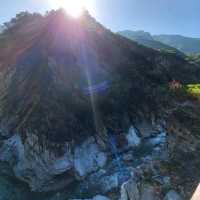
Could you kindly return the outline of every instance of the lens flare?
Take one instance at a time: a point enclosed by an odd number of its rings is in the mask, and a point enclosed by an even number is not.
[[[66,12],[67,14],[71,15],[71,16],[76,18],[81,16],[81,14],[82,14],[85,7],[84,0],[51,0],[51,7],[55,8],[53,9],[63,8]]]

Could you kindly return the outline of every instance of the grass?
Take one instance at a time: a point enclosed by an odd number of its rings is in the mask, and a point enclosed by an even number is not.
[[[190,84],[185,87],[186,89],[187,94],[191,95],[193,97],[198,98],[196,99],[200,100],[200,84]]]

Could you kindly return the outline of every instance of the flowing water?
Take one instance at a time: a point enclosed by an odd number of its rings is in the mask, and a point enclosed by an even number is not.
[[[123,162],[120,155],[118,151],[116,137],[113,135],[111,135],[109,139],[109,140],[111,151],[114,156],[117,163],[117,164],[119,171],[119,172],[123,172]]]

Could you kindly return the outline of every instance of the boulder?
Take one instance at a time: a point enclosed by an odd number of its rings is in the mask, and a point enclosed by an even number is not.
[[[182,200],[181,196],[176,192],[176,191],[172,190],[168,192],[165,197],[164,200]]]
[[[110,200],[108,197],[100,195],[96,195],[96,196],[90,199],[69,199],[72,200]]]
[[[91,200],[111,200],[109,198],[101,195],[98,195],[92,198],[94,199]]]
[[[140,195],[137,183],[132,179],[130,180],[129,181],[124,183],[121,187],[121,199],[119,200],[140,200]]]
[[[62,156],[52,152],[49,148],[45,146],[41,146],[41,142],[37,136],[33,134],[27,134],[26,140],[22,141],[21,135],[16,134],[8,139],[4,140],[2,145],[0,147],[0,161],[9,163],[13,170],[16,177],[21,180],[27,183],[30,187],[32,191],[40,192],[44,192],[53,191],[59,190],[67,186],[78,178],[83,177],[92,172],[96,171],[105,165],[107,158],[105,153],[100,150],[94,138],[92,137],[86,140],[82,144],[78,145],[73,145],[67,144]],[[73,171],[77,172],[78,176],[74,175]],[[56,177],[59,175],[59,178]]]
[[[87,175],[87,174],[95,171],[103,167],[106,163],[107,159],[106,154],[101,151],[100,150],[98,146],[95,142],[94,137],[93,139],[92,137],[87,140],[81,145],[75,148],[75,152],[74,159],[75,170],[78,172],[79,176],[83,177]]]
[[[121,187],[121,195],[120,200],[158,200],[158,199],[155,188],[152,186],[148,184],[141,183],[137,183],[134,179],[130,179],[130,180],[124,183]]]
[[[141,196],[140,200],[157,200],[157,199],[154,187],[153,187],[149,185],[144,185],[141,192]]]
[[[86,180],[82,183],[81,188],[85,188],[85,186],[86,186],[92,190],[95,191],[97,190],[99,193],[104,194],[111,191],[111,190],[115,189],[119,187],[119,176],[118,172],[114,172],[102,169],[94,173],[89,176],[88,176],[87,180]]]
[[[128,144],[129,147],[134,147],[139,146],[141,142],[141,138],[137,135],[137,131],[136,130],[132,125],[129,130],[127,135],[126,136],[126,137]]]

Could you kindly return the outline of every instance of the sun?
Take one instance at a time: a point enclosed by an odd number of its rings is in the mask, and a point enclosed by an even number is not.
[[[49,8],[53,9],[57,10],[55,9],[63,8],[66,12],[66,13],[75,18],[77,18],[81,16],[85,10],[89,11],[90,14],[92,14],[92,16],[96,17],[98,12],[97,13],[98,8],[97,10],[96,0],[47,0],[48,6]]]
[[[70,15],[74,17],[78,17],[82,14],[84,6],[84,1],[82,0],[60,0],[61,4],[61,7],[65,9],[66,12]]]
[[[82,14],[85,7],[84,0],[54,0],[53,3],[53,7],[56,8],[63,8],[66,12],[67,14],[71,15],[71,16],[76,18],[80,16],[82,15],[80,14]]]

